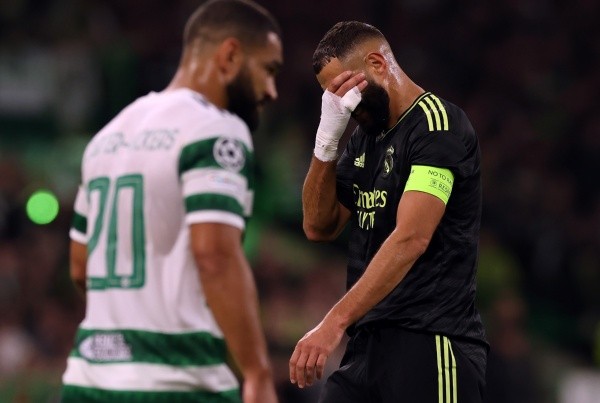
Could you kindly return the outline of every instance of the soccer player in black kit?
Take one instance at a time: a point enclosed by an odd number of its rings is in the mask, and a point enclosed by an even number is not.
[[[384,36],[375,27],[359,22],[341,22],[330,29],[318,45],[312,63],[323,90],[321,122],[317,131],[314,154],[303,190],[304,230],[310,241],[334,240],[349,221],[351,226],[346,293],[317,326],[299,341],[290,360],[290,380],[302,388],[321,378],[326,360],[347,330],[350,337],[340,368],[328,378],[320,398],[323,403],[370,402],[434,403],[461,403],[482,402],[488,346],[480,317],[474,305],[481,206],[480,154],[476,134],[465,113],[458,107],[419,87],[401,70]],[[359,124],[340,158],[336,147],[351,115]]]

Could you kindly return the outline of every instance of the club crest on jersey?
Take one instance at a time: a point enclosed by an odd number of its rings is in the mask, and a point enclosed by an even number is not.
[[[231,138],[221,137],[215,143],[213,147],[213,156],[218,164],[229,171],[238,172],[244,167],[245,161],[245,153],[241,142]]]
[[[384,159],[384,163],[382,175],[383,178],[387,178],[390,174],[393,168],[394,164],[393,157],[394,152],[394,148],[395,147],[391,146],[387,148],[385,157]]]

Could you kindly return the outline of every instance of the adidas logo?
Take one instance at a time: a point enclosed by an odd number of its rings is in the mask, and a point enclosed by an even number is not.
[[[423,110],[427,118],[429,131],[449,131],[449,125],[448,116],[445,108],[439,98],[432,94],[428,94],[419,101],[418,104]]]
[[[365,160],[365,153],[362,154],[362,155],[354,159],[354,166],[356,166],[360,168],[364,168]]]

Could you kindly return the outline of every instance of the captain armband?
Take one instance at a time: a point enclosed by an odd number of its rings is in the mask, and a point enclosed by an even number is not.
[[[411,166],[411,172],[407,181],[404,191],[419,191],[427,193],[439,198],[441,200],[446,204],[447,204],[453,188],[454,180],[454,176],[449,169],[428,166],[416,165]]]

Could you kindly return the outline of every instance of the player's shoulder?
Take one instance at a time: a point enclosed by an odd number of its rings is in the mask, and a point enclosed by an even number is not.
[[[414,113],[417,118],[418,126],[421,131],[430,132],[449,131],[451,126],[451,109],[448,102],[431,92],[425,92],[413,103]]]
[[[236,115],[209,102],[205,97],[198,93],[187,89],[178,90],[174,96],[178,105],[186,112],[185,120],[187,128],[184,138],[184,143],[188,143],[217,138],[224,137],[237,140],[245,143],[248,147],[252,147],[251,136],[248,127],[243,120]]]
[[[418,136],[430,133],[439,133],[437,134],[451,133],[459,136],[473,130],[471,125],[464,111],[458,106],[431,92],[426,92],[415,100],[411,108],[413,123],[412,128],[413,136]]]
[[[247,126],[238,116],[216,106],[207,100],[203,95],[188,88],[180,88],[159,92],[153,92],[136,100],[122,111],[115,119],[121,127],[125,121],[132,120],[137,123],[136,115],[141,115],[148,126],[157,127],[163,126],[175,128],[181,134],[184,142],[199,140],[203,138],[224,135],[246,141],[251,136]]]
[[[179,149],[185,148],[188,144],[198,143],[204,140],[212,141],[219,138],[233,139],[244,144],[247,149],[253,149],[250,132],[246,124],[237,116],[212,104],[200,94],[189,89],[182,88],[176,90],[157,92],[152,92],[137,99],[123,109],[92,138],[88,144],[84,153],[84,159],[90,158],[108,151],[126,148],[136,136],[151,132],[168,134],[168,142]]]

